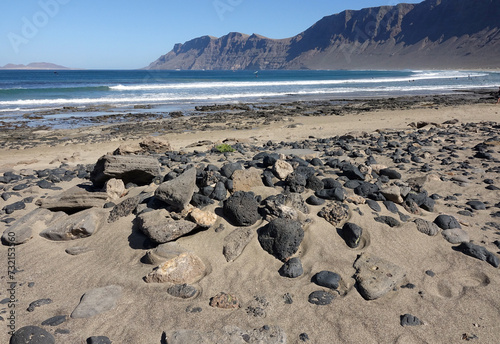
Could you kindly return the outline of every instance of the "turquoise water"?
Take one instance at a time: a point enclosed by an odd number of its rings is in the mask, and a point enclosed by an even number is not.
[[[500,83],[500,73],[486,72],[448,71],[261,71],[146,71],[142,70],[126,71],[93,71],[89,70],[59,71],[27,71],[5,70],[0,72],[0,119],[13,118],[38,111],[59,110],[65,107],[76,107],[82,110],[89,109],[94,112],[96,107],[105,107],[117,109],[122,112],[146,105],[165,111],[179,109],[188,110],[200,104],[297,100],[303,98],[333,99],[359,97],[392,96],[414,94],[438,94],[478,87],[498,87]]]

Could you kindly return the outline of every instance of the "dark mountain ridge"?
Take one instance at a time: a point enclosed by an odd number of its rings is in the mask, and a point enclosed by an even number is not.
[[[454,68],[469,69],[500,68],[500,2],[496,0],[427,0],[417,4],[405,4],[368,8],[357,11],[348,10],[325,17],[303,32],[291,38],[272,39],[255,34],[249,35],[234,32],[219,38],[208,36],[199,37],[182,44],[176,44],[173,50],[149,65],[148,69],[210,69],[214,70],[265,69],[373,69],[436,68],[445,69]]]

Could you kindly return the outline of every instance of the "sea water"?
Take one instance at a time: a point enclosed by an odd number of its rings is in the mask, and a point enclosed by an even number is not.
[[[139,112],[146,107],[155,111],[192,110],[197,105],[218,103],[291,101],[305,99],[335,99],[448,93],[473,88],[491,88],[500,86],[500,73],[471,71],[418,71],[412,70],[390,71],[284,71],[188,71],[108,70],[64,70],[54,71],[4,70],[0,73],[0,121],[21,121],[33,114],[41,112],[62,118],[66,116],[74,116],[75,109],[87,114],[92,113],[97,116],[111,112]]]

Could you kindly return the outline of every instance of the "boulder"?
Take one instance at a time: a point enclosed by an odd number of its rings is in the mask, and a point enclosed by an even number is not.
[[[196,224],[182,219],[178,220],[170,219],[169,212],[164,209],[160,209],[143,213],[137,216],[137,223],[139,228],[144,234],[157,243],[165,243],[176,239],[190,232],[196,228]]]
[[[163,183],[159,186],[155,192],[155,197],[160,200],[178,209],[183,209],[190,203],[196,187],[196,168],[190,168],[174,179]]]
[[[298,251],[298,249],[304,237],[304,232],[300,223],[293,220],[282,218],[277,218],[261,229],[258,234],[258,240],[264,250],[278,259],[284,261],[289,258]]]
[[[230,197],[226,200],[224,202],[223,210],[228,219],[236,226],[250,226],[256,223],[261,217],[258,212],[259,204],[255,198],[254,194],[249,192],[237,191]]]
[[[198,256],[190,252],[186,252],[163,263],[158,266],[144,278],[146,283],[161,283],[184,284],[190,284],[198,281],[205,276],[206,270],[205,264],[203,262]]]
[[[96,187],[103,187],[106,181],[113,178],[120,179],[125,183],[123,184],[132,183],[139,185],[146,185],[151,183],[153,179],[160,175],[160,166],[159,162],[156,158],[148,156],[122,155],[105,155],[98,160],[90,176],[91,180]]]
[[[262,179],[262,172],[254,167],[252,167],[246,170],[237,170],[232,174],[233,184],[233,191],[249,191],[255,187],[264,186]]]
[[[52,210],[53,211],[59,211],[74,212],[91,208],[102,208],[107,201],[109,196],[106,192],[97,191],[95,188],[90,185],[81,184],[73,187],[55,196],[52,196],[45,199],[41,199],[35,203],[43,208]]]
[[[91,208],[72,215],[62,218],[41,232],[40,236],[50,240],[61,241],[73,240],[87,237],[92,235],[100,229],[108,212],[104,209],[101,209]]]

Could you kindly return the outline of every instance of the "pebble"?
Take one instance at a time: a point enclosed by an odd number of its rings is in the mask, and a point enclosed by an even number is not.
[[[332,289],[338,289],[340,281],[341,281],[341,276],[336,273],[329,271],[321,271],[313,276],[312,281],[316,284],[320,286]]]
[[[225,293],[226,292],[221,292],[215,296],[210,299],[210,303],[209,304],[211,307],[223,309],[237,309],[241,307],[238,298],[233,295]]]
[[[291,278],[295,278],[300,277],[303,273],[303,269],[302,264],[300,258],[296,257],[293,257],[284,263],[282,267],[280,268],[279,273],[281,276]]]
[[[194,297],[198,292],[196,288],[193,286],[186,284],[178,284],[171,286],[167,289],[167,293],[172,296],[183,299],[186,299]]]
[[[400,317],[400,322],[401,326],[416,326],[423,325],[423,322],[418,318],[417,317],[410,314],[405,314]]]
[[[86,343],[89,344],[111,344],[112,342],[108,337],[104,336],[94,336],[87,338]]]
[[[65,315],[61,315],[59,316],[55,316],[48,319],[42,322],[41,325],[46,326],[57,326],[67,321],[67,316]]]
[[[27,309],[28,312],[32,312],[36,309],[34,308],[42,307],[40,306],[51,304],[53,301],[49,298],[45,299],[41,299],[31,302],[28,308]]]
[[[318,216],[322,217],[331,224],[336,227],[340,225],[340,224],[348,219],[350,215],[349,211],[349,207],[347,205],[337,201],[333,201],[333,202],[322,208],[318,214]]]
[[[500,261],[498,257],[493,253],[489,251],[484,247],[468,242],[463,242],[455,249],[465,254],[483,261],[487,262],[491,265],[496,268],[500,265]]]
[[[387,225],[391,227],[399,227],[401,224],[398,220],[390,216],[377,216],[379,217],[375,217],[374,220],[380,223],[386,224]]]
[[[335,297],[335,295],[329,292],[328,292],[321,290],[320,291],[316,291],[311,293],[308,298],[308,302],[312,304],[322,306],[331,304]]]

